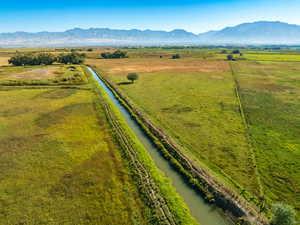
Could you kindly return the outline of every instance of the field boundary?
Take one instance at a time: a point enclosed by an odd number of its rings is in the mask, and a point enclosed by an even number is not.
[[[264,192],[261,181],[259,172],[257,168],[258,167],[257,164],[255,151],[253,148],[250,136],[248,131],[249,129],[249,124],[247,120],[244,112],[244,108],[242,103],[242,99],[240,93],[240,86],[237,78],[235,73],[231,62],[229,62],[232,76],[234,81],[235,87],[235,92],[239,106],[239,109],[241,117],[243,121],[244,126],[246,131],[246,135],[248,142],[248,149],[249,147],[251,157],[254,165],[254,169],[256,176],[257,182],[259,186],[259,192],[260,196],[259,197],[260,199],[264,199],[263,196],[264,196]]]
[[[206,170],[195,165],[187,156],[183,154],[179,147],[174,144],[166,134],[164,134],[162,130],[153,125],[151,121],[137,109],[129,101],[116,87],[103,77],[99,78],[110,88],[118,100],[127,108],[131,115],[140,125],[148,136],[150,137],[161,152],[164,157],[168,159],[173,166],[184,176],[191,185],[203,195],[207,201],[213,203],[226,210],[238,220],[242,219],[255,224],[268,224],[267,220],[259,213],[257,209],[234,191],[226,187],[210,175]]]

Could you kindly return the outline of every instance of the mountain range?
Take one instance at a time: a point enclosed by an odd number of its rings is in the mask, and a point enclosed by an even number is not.
[[[174,30],[169,32],[165,31],[143,30],[134,29],[130,30],[121,30],[105,28],[97,28],[83,29],[77,28],[61,32],[42,32],[32,33],[26,32],[4,33],[0,33],[0,47],[15,46],[59,46],[100,45],[104,46],[113,45],[119,46],[126,45],[206,45],[230,45],[234,44],[245,45],[282,44],[300,44],[300,26],[281,22],[259,21],[260,22],[245,23],[232,27],[227,27],[221,30],[215,31],[211,31],[204,33],[196,34],[179,29]]]

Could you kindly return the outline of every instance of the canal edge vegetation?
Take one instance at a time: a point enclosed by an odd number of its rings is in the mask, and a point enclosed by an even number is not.
[[[84,69],[92,86],[93,90],[97,96],[101,97],[104,101],[95,100],[95,107],[97,108],[101,107],[105,110],[107,119],[112,129],[113,135],[116,141],[123,150],[122,154],[124,158],[128,159],[128,166],[134,181],[143,197],[142,198],[149,207],[148,217],[151,224],[176,225],[176,224],[193,225],[199,225],[191,215],[181,196],[176,191],[172,186],[169,179],[157,168],[154,162],[137,138],[129,128],[124,119],[105,92],[93,78],[90,71],[84,65]],[[140,174],[141,170],[144,174]],[[134,156],[132,151],[135,151]]]
[[[201,194],[207,203],[216,205],[224,210],[226,214],[238,224],[263,224],[261,225],[269,224],[269,222],[249,200],[256,198],[247,192],[235,182],[230,179],[232,183],[242,194],[237,194],[235,190],[222,183],[205,168],[200,167],[192,162],[186,154],[182,153],[177,145],[173,144],[171,140],[159,129],[142,113],[109,81],[103,77],[99,77],[113,93],[118,100],[129,112],[131,116],[139,125],[160,151],[160,152],[171,164],[177,171],[181,173],[187,182]],[[98,69],[92,66],[90,66],[96,71]],[[226,174],[223,175],[227,177]]]

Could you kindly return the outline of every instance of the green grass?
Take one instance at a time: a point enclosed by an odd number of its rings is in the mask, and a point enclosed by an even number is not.
[[[99,85],[93,82],[97,92],[99,92],[110,106],[111,109],[114,115],[115,119],[120,125],[124,131],[124,135],[131,140],[131,144],[133,145],[135,150],[137,154],[138,160],[145,166],[146,166],[150,174],[158,186],[160,192],[166,201],[171,212],[175,219],[176,223],[181,224],[190,225],[194,225],[199,224],[195,220],[191,215],[189,210],[181,196],[177,193],[174,187],[172,187],[171,181],[157,168],[153,160],[147,152],[147,151],[135,135],[132,130],[128,127],[127,123],[124,118],[116,107],[112,102],[112,101]]]
[[[299,76],[300,62],[293,62],[298,60],[299,55],[288,52],[251,52],[247,50],[245,54],[246,58],[250,55],[263,61],[253,61],[245,60],[232,62],[234,77],[229,69],[220,70],[223,62],[212,58],[205,60],[188,57],[174,62],[167,59],[159,59],[155,56],[140,56],[136,59],[108,61],[98,60],[90,60],[91,64],[95,65],[100,73],[112,82],[120,90],[157,125],[173,138],[181,147],[183,151],[202,167],[207,167],[214,174],[230,185],[249,191],[257,197],[263,195],[267,202],[267,207],[276,202],[284,202],[295,207],[299,216],[300,164],[299,120],[300,110],[300,80]],[[140,79],[133,84],[129,84],[126,79],[127,72],[139,72]],[[234,76],[236,77],[244,115],[241,114],[239,104],[235,90]],[[220,69],[213,71],[209,65],[213,63]],[[190,67],[191,63],[198,62],[199,68]],[[138,55],[143,50],[136,50]],[[245,115],[246,124],[242,121]],[[149,62],[144,65],[143,60]]]
[[[121,157],[108,128],[104,113],[94,108],[96,97],[94,93],[88,90],[70,89],[38,89],[0,88],[0,95],[1,100],[0,107],[0,203],[0,224],[71,224],[148,224],[145,213],[146,208],[131,178],[125,162]]]
[[[265,195],[274,202],[284,202],[295,207],[299,214],[300,206],[300,172],[300,131],[300,120],[298,115],[300,115],[300,76],[299,78],[300,63],[274,62],[245,62],[241,63],[234,63],[233,67],[241,88],[241,94],[247,120],[249,124],[249,130],[256,153],[258,168],[265,191]]]
[[[81,86],[58,87],[42,86],[0,86],[0,115],[0,224],[6,225],[17,224],[31,225],[36,224],[99,224],[103,225],[118,224],[126,225],[163,224],[154,216],[155,208],[147,200],[139,188],[140,181],[123,151],[110,125],[103,107],[104,102],[112,104],[105,93],[100,90],[83,67],[61,67],[62,74],[72,76],[75,69],[83,72],[88,84]],[[127,137],[131,140],[139,159],[147,169],[158,188],[157,193],[165,199],[172,215],[178,224],[194,225],[198,224],[192,217],[182,198],[178,195],[168,179],[157,168],[149,155],[128,127],[124,120],[115,108],[111,106],[118,122],[123,128]]]
[[[167,131],[178,143],[182,145],[188,154],[201,163],[205,162],[214,172],[225,174],[248,190],[257,193],[259,189],[253,163],[251,157],[251,151],[248,144],[244,125],[240,115],[238,102],[235,95],[234,83],[230,72],[175,72],[168,72],[140,73],[140,78],[134,85],[118,85],[118,88],[128,95],[138,107],[142,109],[154,122]],[[115,84],[121,83],[126,81],[126,74],[105,74]],[[97,65],[101,70],[101,65]]]
[[[264,54],[248,54],[246,53],[243,57],[249,60],[254,60],[258,61],[262,60],[269,61],[299,61],[300,63],[300,55],[298,54],[293,54],[295,55],[289,54],[280,54],[276,53]]]

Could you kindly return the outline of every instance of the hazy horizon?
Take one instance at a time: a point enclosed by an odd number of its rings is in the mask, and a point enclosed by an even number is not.
[[[94,28],[126,29],[127,30],[134,29],[147,30],[145,29],[170,31],[176,29],[182,29],[196,34],[219,29],[244,23],[259,21],[279,21],[294,24],[298,24],[300,20],[300,16],[297,11],[300,7],[300,2],[295,0],[290,1],[289,4],[282,0],[273,1],[269,0],[255,0],[251,1],[233,0],[225,0],[203,1],[188,0],[184,1],[170,0],[160,1],[156,0],[150,1],[138,1],[134,0],[124,1],[119,0],[112,2],[108,2],[92,0],[83,1],[75,0],[71,2],[64,2],[56,0],[49,1],[45,0],[41,6],[36,0],[22,1],[17,0],[13,5],[8,2],[1,3],[0,13],[4,19],[0,21],[0,33],[21,31],[28,32],[39,32],[44,31],[59,32],[78,27],[83,29]]]

